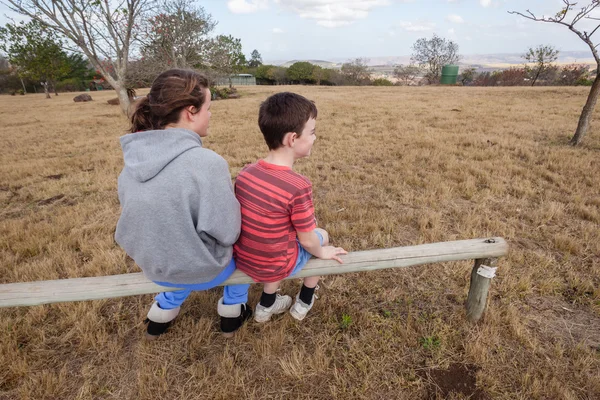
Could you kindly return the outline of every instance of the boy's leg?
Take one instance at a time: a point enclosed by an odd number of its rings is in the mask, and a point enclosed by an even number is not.
[[[329,245],[329,235],[327,231],[321,228],[315,228],[315,232],[319,235],[320,235],[321,243],[322,246],[326,246]]]
[[[176,318],[179,313],[181,305],[192,291],[188,289],[179,290],[170,292],[161,292],[155,297],[155,301],[151,307],[147,315],[147,338],[153,339],[166,332],[172,321]]]
[[[282,281],[277,282],[265,283],[263,285],[263,290],[260,301],[257,305],[255,311],[255,320],[258,322],[268,322],[273,314],[280,314],[286,311],[290,307],[292,300],[290,296],[284,295],[279,295],[277,292]]]
[[[307,277],[303,279],[303,284],[300,291],[296,297],[296,301],[290,310],[290,314],[296,319],[301,320],[305,317],[308,312],[312,307],[314,303],[314,291],[318,288],[319,276],[315,276],[311,277]],[[304,250],[300,244],[299,246],[302,257],[299,256],[299,262],[303,263],[302,265],[298,265],[294,272],[296,272],[302,269],[311,256],[311,255]],[[329,236],[328,232],[321,228],[316,228],[315,231],[319,237],[322,246],[325,246],[329,244]]]
[[[220,324],[223,335],[230,338],[243,324],[246,320],[252,316],[252,311],[247,303],[248,299],[248,290],[250,286],[249,284],[241,284],[237,285],[229,285],[224,287],[224,295],[219,301],[217,311],[221,318]]]

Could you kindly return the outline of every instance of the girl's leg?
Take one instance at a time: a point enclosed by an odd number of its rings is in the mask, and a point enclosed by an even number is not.
[[[237,285],[233,285],[225,286],[223,296],[219,301],[217,310],[220,317],[220,325],[222,333],[226,337],[232,337],[236,331],[240,328],[245,321],[252,316],[252,309],[247,305],[249,284],[241,284]]]
[[[158,303],[159,307],[164,310],[169,310],[174,309],[181,306],[181,305],[185,300],[192,292],[190,289],[184,289],[175,291],[167,292],[162,292],[157,295],[155,299]]]
[[[223,304],[227,305],[244,304],[248,302],[248,291],[251,284],[239,284],[237,285],[229,285],[224,287]]]
[[[161,292],[155,297],[155,301],[148,313],[147,318],[148,327],[147,328],[147,338],[153,339],[166,332],[172,321],[176,318],[179,313],[181,305],[191,292],[191,289],[183,289],[171,292]]]

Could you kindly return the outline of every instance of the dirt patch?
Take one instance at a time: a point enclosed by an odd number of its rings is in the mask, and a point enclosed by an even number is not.
[[[58,180],[64,177],[64,174],[55,174],[57,175],[53,175],[45,176],[46,179],[57,180]]]
[[[55,202],[63,198],[64,198],[65,195],[63,194],[59,194],[61,195],[54,196],[50,198],[39,201],[38,202],[37,204],[41,206],[42,205],[47,205]]]
[[[428,393],[427,399],[447,398],[452,394],[462,394],[469,397],[472,400],[486,400],[489,398],[482,390],[477,388],[476,383],[476,373],[479,368],[473,365],[468,365],[456,363],[450,365],[448,369],[431,369],[426,371],[422,371],[419,375],[426,380]]]
[[[554,341],[558,341],[575,346],[581,344],[600,350],[600,317],[587,307],[579,305],[574,305],[558,297],[543,296],[527,297],[526,304],[527,325],[532,329],[540,333],[539,336]]]

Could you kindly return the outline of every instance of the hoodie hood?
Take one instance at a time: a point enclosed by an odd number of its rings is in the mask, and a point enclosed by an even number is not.
[[[125,166],[124,170],[126,171],[139,182],[145,182],[153,178],[172,161],[183,153],[193,148],[202,148],[202,143],[200,137],[195,133],[189,130],[180,128],[172,128],[163,130],[142,131],[125,135],[120,138],[121,145],[124,157]]]

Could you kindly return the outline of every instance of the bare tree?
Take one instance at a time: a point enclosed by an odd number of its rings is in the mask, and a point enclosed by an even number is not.
[[[535,21],[560,24],[565,26],[587,44],[592,53],[597,65],[596,75],[585,105],[580,116],[576,131],[569,143],[574,146],[580,144],[588,130],[591,117],[600,93],[600,74],[597,73],[600,68],[600,56],[597,51],[597,47],[600,43],[594,44],[592,37],[600,27],[600,24],[596,24],[595,28],[589,33],[574,26],[582,20],[600,21],[600,18],[589,15],[600,5],[600,0],[594,0],[588,1],[586,5],[572,12],[575,8],[578,2],[571,0],[563,0],[564,6],[553,16],[537,16],[529,10],[526,10],[526,14],[514,11],[508,11],[512,14],[516,14],[528,19]]]
[[[435,33],[431,39],[421,38],[416,41],[413,45],[413,53],[410,60],[427,70],[426,77],[430,83],[435,83],[439,82],[443,65],[455,64],[461,59],[458,53],[459,47],[455,42],[439,37]]]
[[[552,46],[548,45],[540,45],[535,48],[529,48],[527,52],[523,56],[523,57],[527,63],[533,63],[534,67],[527,66],[527,70],[531,72],[531,77],[532,81],[531,86],[534,86],[537,80],[551,69],[552,65],[558,58],[559,51]]]
[[[394,72],[394,76],[404,85],[408,85],[412,84],[417,76],[422,72],[421,68],[413,64],[408,65],[404,66],[400,64],[395,67]]]
[[[154,5],[154,0],[0,0],[10,9],[15,12],[37,21],[68,39],[73,44],[75,49],[84,53],[93,65],[116,91],[123,113],[127,114],[130,102],[126,86],[126,76],[131,50],[137,36],[139,24],[145,15]]]
[[[205,58],[210,42],[208,35],[215,27],[216,23],[203,7],[193,5],[193,1],[183,0],[162,0],[160,12],[149,19],[147,26],[147,33],[142,39],[142,54],[144,58],[152,60],[163,68],[190,68],[206,62]]]

